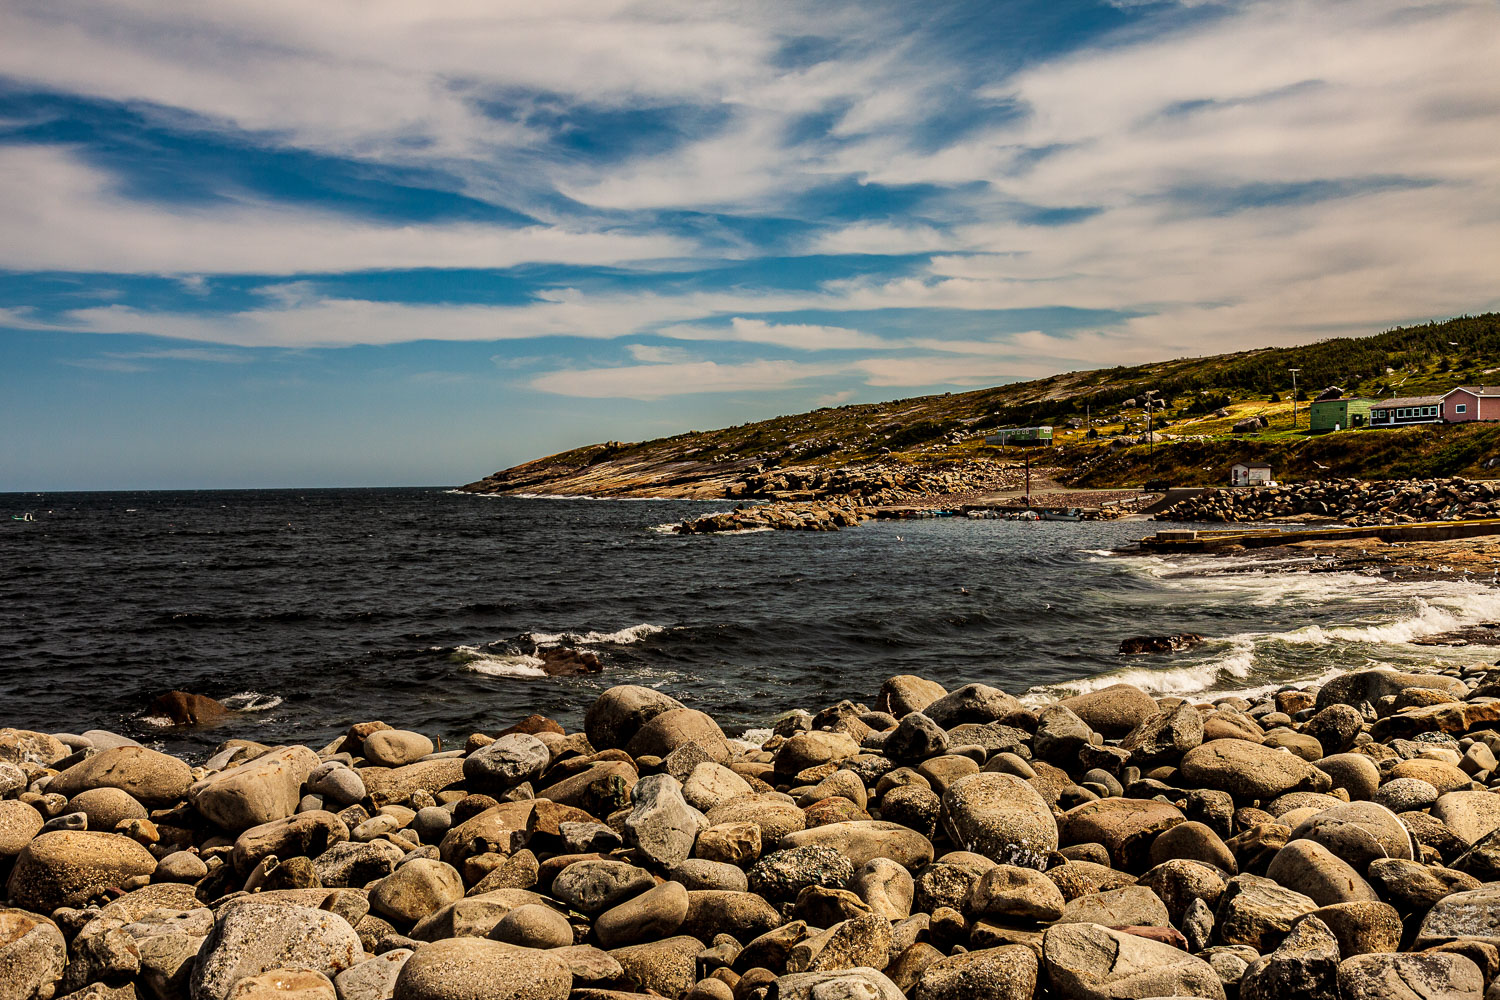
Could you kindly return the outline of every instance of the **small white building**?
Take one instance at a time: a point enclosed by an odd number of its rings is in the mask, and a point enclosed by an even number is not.
[[[1271,467],[1265,463],[1249,463],[1241,462],[1231,466],[1231,486],[1258,486],[1271,484]]]

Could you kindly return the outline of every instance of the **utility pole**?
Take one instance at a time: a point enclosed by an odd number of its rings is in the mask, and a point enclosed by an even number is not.
[[[1297,375],[1300,371],[1300,368],[1289,368],[1292,378],[1292,393],[1293,415],[1293,429],[1295,430],[1298,425],[1297,418],[1297,400],[1296,379]]]
[[[1025,504],[1026,508],[1030,510],[1031,504],[1031,488],[1030,465],[1030,454],[1029,451],[1025,453],[1024,466],[1025,464],[1025,491],[1026,489]]]
[[[1148,424],[1148,459],[1154,455],[1154,434],[1153,430],[1154,424],[1153,418],[1154,414],[1154,403],[1153,399],[1148,397],[1146,401]]]

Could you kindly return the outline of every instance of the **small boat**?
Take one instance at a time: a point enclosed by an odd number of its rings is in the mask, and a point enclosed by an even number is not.
[[[1081,513],[1079,508],[1073,507],[1044,511],[1041,515],[1041,520],[1054,521],[1077,521],[1081,520]]]
[[[30,522],[34,522],[36,519],[32,512],[26,512],[19,515],[12,515],[12,521]]]
[[[1042,515],[1034,510],[1027,509],[1006,515],[1006,520],[1019,521],[1037,521],[1042,519]]]

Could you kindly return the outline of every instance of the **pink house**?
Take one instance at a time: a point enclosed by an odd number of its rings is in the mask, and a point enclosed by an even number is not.
[[[1445,422],[1500,421],[1500,386],[1461,386],[1447,392],[1442,398],[1441,409],[1442,417]]]

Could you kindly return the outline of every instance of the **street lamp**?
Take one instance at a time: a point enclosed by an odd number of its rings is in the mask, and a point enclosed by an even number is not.
[[[1296,376],[1300,372],[1300,368],[1289,368],[1292,378],[1293,427],[1294,430],[1297,426],[1297,410],[1296,387]]]

